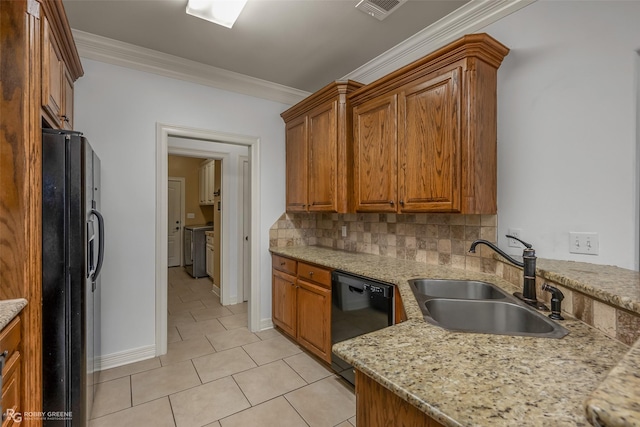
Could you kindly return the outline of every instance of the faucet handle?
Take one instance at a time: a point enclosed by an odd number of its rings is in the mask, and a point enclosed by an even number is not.
[[[517,237],[510,235],[506,235],[507,238],[510,238],[516,240],[522,244],[527,248],[530,249],[532,248],[532,244],[525,242]]]

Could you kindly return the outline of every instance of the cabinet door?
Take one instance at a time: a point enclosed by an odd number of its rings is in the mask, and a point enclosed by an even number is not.
[[[208,189],[207,198],[208,203],[213,205],[215,197],[214,194],[216,190],[215,175],[215,161],[211,160],[207,167],[207,174],[208,174],[207,178],[209,185]]]
[[[61,124],[61,111],[62,113],[64,91],[63,84],[63,75],[64,65],[59,48],[50,27],[47,19],[45,17],[44,21],[42,52],[42,104],[47,120],[52,127],[56,128],[60,128]]]
[[[308,195],[309,211],[324,211],[337,212],[337,100],[327,105],[324,105],[311,112],[308,116],[308,154],[309,158],[308,175]]]
[[[331,320],[331,290],[310,283],[303,280],[298,279],[297,308],[298,315],[297,322],[297,336],[298,342],[308,350],[327,362],[331,363],[331,338],[330,334]]]
[[[286,124],[286,210],[290,212],[303,212],[307,210],[307,197],[308,193],[307,176],[307,165],[308,161],[307,150],[307,117],[305,116]]]
[[[204,186],[205,181],[204,176],[205,172],[204,167],[204,165],[200,165],[198,169],[198,201],[201,205],[205,205],[204,204],[207,199],[207,190]]]
[[[397,98],[395,94],[390,96],[375,98],[354,108],[354,183],[356,210],[362,212],[395,212],[397,204],[397,155],[396,136]]]
[[[214,277],[214,251],[213,246],[207,245],[206,248],[206,271],[208,276],[212,278]]]
[[[295,339],[296,336],[296,277],[286,274],[272,268],[272,311],[273,323]]]
[[[461,197],[461,110],[460,69],[456,68],[450,72],[433,78],[427,79],[402,91],[399,96],[399,127],[398,138],[400,211],[409,212],[459,212]]]
[[[64,67],[63,90],[64,95],[63,98],[63,106],[64,106],[61,117],[62,121],[62,128],[69,130],[73,130],[74,99],[74,85],[73,80],[68,71],[66,67]]]
[[[356,426],[361,427],[381,427],[392,426],[415,427],[443,427],[443,425],[374,380],[356,368],[356,391]]]

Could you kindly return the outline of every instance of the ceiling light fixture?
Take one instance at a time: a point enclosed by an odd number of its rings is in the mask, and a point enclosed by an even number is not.
[[[217,24],[231,29],[233,25],[242,11],[247,1],[248,0],[188,0],[186,9],[186,13],[191,15]]]

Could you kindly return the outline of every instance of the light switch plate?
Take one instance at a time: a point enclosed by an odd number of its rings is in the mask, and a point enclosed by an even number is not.
[[[522,231],[522,229],[514,228],[509,228],[507,232],[507,234],[521,239]],[[522,248],[523,246],[521,243],[516,240],[508,238],[508,245],[509,247]]]
[[[186,214],[187,218],[188,219],[195,219],[195,213],[188,213]]]
[[[597,232],[569,232],[569,253],[595,255],[599,255],[599,237]]]

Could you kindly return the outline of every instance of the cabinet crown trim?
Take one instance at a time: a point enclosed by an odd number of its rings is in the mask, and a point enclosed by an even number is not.
[[[476,57],[497,69],[506,55],[509,53],[509,49],[486,33],[466,35],[443,47],[371,83],[364,86],[348,95],[354,106],[384,93],[390,92],[425,75],[466,58]]]
[[[298,103],[280,114],[284,121],[286,122],[305,113],[322,104],[333,99],[339,95],[347,95],[364,86],[362,83],[357,82],[350,80],[338,80],[330,83],[324,87]]]
[[[49,21],[52,30],[59,44],[62,55],[73,81],[75,81],[84,75],[84,71],[80,59],[64,8],[62,0],[39,0],[42,6],[45,15]]]

